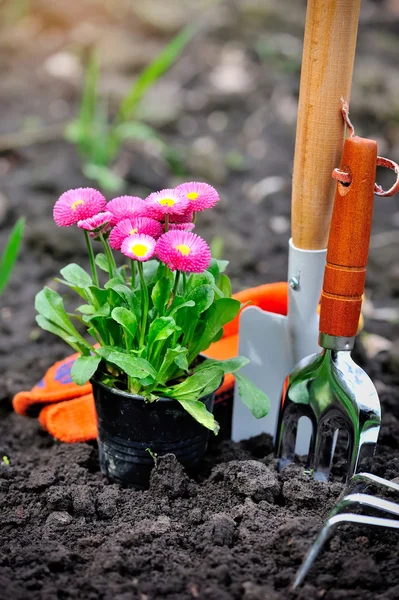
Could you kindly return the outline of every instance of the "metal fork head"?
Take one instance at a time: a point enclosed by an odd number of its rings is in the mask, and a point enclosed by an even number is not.
[[[347,435],[346,462],[346,482],[356,472],[363,459],[374,454],[380,428],[381,416],[380,404],[377,392],[370,378],[352,359],[349,350],[323,349],[322,353],[305,358],[286,379],[282,396],[276,435],[276,450],[280,469],[294,460],[296,439],[299,419],[304,416],[310,420],[312,427],[307,466],[316,479],[327,481],[329,477],[339,431],[345,431]]]
[[[342,523],[360,524],[370,526],[380,526],[395,529],[399,529],[399,521],[392,519],[377,517],[370,515],[362,515],[350,513],[342,514],[338,514],[343,511],[356,505],[364,508],[390,514],[399,517],[399,504],[362,493],[352,493],[341,498],[333,508],[315,541],[309,550],[300,568],[297,573],[292,588],[293,590],[301,584],[321,551],[326,541],[334,531],[335,527]],[[355,486],[359,486],[366,488],[371,485],[383,490],[391,490],[399,492],[399,485],[374,475],[367,473],[360,473],[353,476],[348,484],[347,488]]]

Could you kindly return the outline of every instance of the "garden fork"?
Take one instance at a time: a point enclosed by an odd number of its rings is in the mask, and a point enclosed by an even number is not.
[[[322,352],[302,360],[286,380],[282,397],[276,437],[276,449],[280,468],[294,459],[298,422],[301,417],[307,417],[313,426],[308,456],[308,466],[316,479],[328,480],[339,431],[347,431],[348,440],[346,454],[346,481],[355,473],[364,457],[373,455],[379,433],[381,416],[379,399],[375,387],[365,372],[352,361],[350,353],[353,347],[359,319],[365,280],[371,226],[377,155],[377,145],[375,141],[357,137],[350,137],[345,141],[340,170],[350,174],[352,180],[348,186],[338,182],[335,197],[329,240],[321,303],[319,344],[322,348]]]
[[[330,513],[323,527],[299,569],[292,587],[293,590],[300,585],[303,581],[327,540],[332,534],[334,530],[339,524],[344,523],[361,524],[371,526],[385,527],[399,530],[399,520],[349,513],[340,514],[343,510],[356,505],[394,515],[399,518],[399,504],[362,493],[350,493],[339,500]],[[357,485],[360,483],[367,486],[373,484],[378,487],[388,489],[399,492],[399,485],[395,483],[371,474],[365,473],[360,473],[353,476],[349,483]]]

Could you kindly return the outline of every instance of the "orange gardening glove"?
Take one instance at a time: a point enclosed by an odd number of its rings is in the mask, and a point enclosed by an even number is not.
[[[96,438],[97,433],[94,402],[91,383],[87,383],[80,387],[72,381],[70,371],[75,360],[80,354],[76,353],[61,361],[57,362],[49,368],[42,380],[32,388],[31,392],[20,392],[13,398],[13,408],[19,414],[32,417],[39,417],[40,424],[56,438],[65,442],[81,442]]]
[[[20,392],[13,398],[13,407],[18,414],[34,417],[38,416],[40,424],[54,437],[61,441],[70,443],[86,441],[96,439],[97,433],[95,409],[91,383],[80,386],[73,383],[70,374],[71,367],[78,354],[74,354],[50,367],[42,380],[29,392]],[[248,302],[265,310],[285,315],[287,311],[287,282],[263,285],[243,291],[233,296],[244,304]],[[239,315],[232,322],[225,326],[223,338],[211,346],[206,353],[208,357],[219,359],[226,359],[236,356],[238,351],[238,331]],[[215,403],[224,399],[232,392],[234,384],[234,375],[227,375],[222,386],[218,391]]]

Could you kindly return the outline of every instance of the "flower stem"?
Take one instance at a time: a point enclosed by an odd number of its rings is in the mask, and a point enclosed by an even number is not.
[[[89,257],[92,274],[94,283],[98,288],[99,284],[98,275],[95,262],[94,254],[90,239],[87,231],[85,230],[84,229],[85,238]]]
[[[182,273],[178,270],[177,269],[176,273],[174,285],[172,291],[172,297],[173,299],[176,294],[176,293],[178,286],[180,277],[180,273]]]
[[[111,279],[113,277],[113,273],[115,262],[108,243],[105,239],[102,233],[101,232],[99,236],[103,245],[104,251],[106,258],[108,267],[108,271]]]
[[[143,303],[142,306],[142,318],[140,338],[140,349],[143,347],[146,330],[148,314],[149,304],[149,296],[147,287],[144,276],[143,266],[141,262],[138,262],[137,267],[138,265],[138,272],[139,272]]]
[[[169,228],[169,214],[166,214],[165,217],[165,233],[168,232]]]
[[[196,220],[197,213],[195,212],[193,212],[193,216],[192,223],[195,224]]]
[[[182,273],[183,277],[183,296],[185,296],[186,290],[187,281],[187,277],[185,272]]]
[[[135,289],[136,279],[136,269],[135,262],[132,258],[131,260],[131,289],[133,290]]]

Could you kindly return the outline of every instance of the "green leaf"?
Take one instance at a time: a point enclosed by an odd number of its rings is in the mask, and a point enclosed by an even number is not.
[[[204,403],[198,400],[184,400],[180,399],[179,402],[184,409],[198,422],[205,427],[211,430],[216,435],[218,434],[220,427],[213,415],[213,414],[208,411]]]
[[[187,348],[182,348],[182,352],[177,355],[175,359],[175,362],[179,369],[188,373],[189,367],[187,358],[188,350]]]
[[[168,312],[168,316],[173,316],[181,309],[186,308],[190,308],[195,306],[195,302],[191,300],[189,301],[184,301],[184,298],[180,297],[181,296],[176,296],[170,308],[170,311]]]
[[[186,291],[187,295],[190,295],[192,291],[196,288],[204,285],[208,285],[212,287],[215,285],[215,279],[211,273],[207,271],[202,272],[204,273],[193,274],[188,278],[187,283]]]
[[[267,395],[253,384],[247,377],[239,373],[238,372],[235,376],[238,387],[239,394],[242,401],[251,411],[255,418],[259,419],[267,415],[270,409],[270,401]]]
[[[115,350],[111,347],[98,348],[97,353],[105,359],[106,361],[111,363],[118,367],[129,376],[139,380],[145,379],[149,376],[154,382],[156,378],[156,372],[150,363],[145,360],[126,353]]]
[[[51,321],[45,318],[43,315],[39,314],[35,318],[38,325],[44,330],[56,335],[62,339],[76,351],[80,351],[78,343],[78,340],[69,335],[65,330],[61,328]]]
[[[231,373],[235,373],[250,362],[248,358],[240,356],[239,356],[223,360],[211,359],[209,358],[204,361],[198,365],[195,369],[196,372],[216,366],[222,369],[225,374]]]
[[[91,347],[78,332],[73,325],[71,321],[66,313],[61,296],[56,292],[47,287],[46,287],[36,295],[35,302],[35,308],[37,312],[73,337],[79,340],[87,346]]]
[[[143,267],[144,279],[147,286],[151,285],[157,277],[159,267],[163,267],[157,260],[153,259],[142,263]]]
[[[104,288],[108,290],[113,290],[116,286],[120,285],[124,285],[125,287],[125,280],[122,275],[116,275],[116,276],[111,279],[110,279],[104,284]]]
[[[111,311],[108,303],[105,303],[96,311],[89,314],[85,314],[83,317],[83,321],[86,323],[91,323],[89,322],[95,319],[109,317]]]
[[[177,34],[152,62],[143,70],[120,105],[116,119],[117,123],[128,121],[131,117],[138,104],[147,90],[171,67],[195,33],[196,28],[190,25]]]
[[[235,318],[239,311],[241,306],[238,300],[227,298],[223,298],[215,301],[206,313],[206,326],[204,331],[199,340],[194,345],[190,352],[189,360],[192,361],[199,352],[207,349],[221,328]]]
[[[200,285],[192,290],[188,297],[188,301],[193,301],[195,305],[188,313],[189,316],[195,318],[197,317],[210,307],[214,301],[215,293],[210,285]]]
[[[156,342],[167,339],[171,335],[177,330],[176,321],[171,317],[159,317],[151,323],[149,328],[147,345],[149,350],[151,350],[152,345]]]
[[[76,308],[76,312],[77,311],[85,315],[91,315],[94,313],[95,309],[91,304],[83,304]]]
[[[122,326],[125,331],[126,331],[133,339],[136,333],[138,325],[136,317],[131,311],[124,307],[117,307],[112,310],[111,316],[118,324]]]
[[[224,297],[231,298],[232,294],[231,283],[229,278],[226,274],[222,274],[219,276],[218,283],[218,287],[221,291],[222,292]]]
[[[71,371],[71,377],[74,382],[78,385],[83,385],[89,381],[96,371],[101,360],[100,356],[87,355],[89,356],[81,356],[76,359],[72,366]]]
[[[84,288],[79,287],[74,285],[75,284],[70,283],[65,280],[59,278],[55,278],[55,281],[70,288],[71,289],[78,295],[88,302],[88,297],[87,290]]]
[[[96,264],[100,269],[108,274],[108,263],[106,258],[104,254],[102,253],[98,253],[95,258],[95,262]]]
[[[174,348],[168,348],[166,352],[162,363],[159,369],[157,376],[157,383],[161,384],[165,384],[171,377],[173,373],[175,364],[182,370],[188,370],[187,355],[187,349],[180,346],[178,346]]]
[[[94,298],[98,305],[100,307],[105,304],[109,302],[110,291],[106,289],[102,289],[94,285],[93,285],[89,287],[90,292]]]
[[[83,356],[89,356],[90,354],[90,348],[78,340],[74,340],[76,339],[71,336],[65,337],[65,341],[73,347],[75,347],[71,345],[74,344],[77,346],[77,351]]]
[[[152,291],[151,298],[154,305],[160,315],[164,315],[168,302],[169,302],[173,286],[173,280],[167,277],[163,277],[158,280],[154,287]]]
[[[117,294],[135,314],[138,317],[141,312],[139,302],[137,297],[133,291],[127,286],[120,283],[113,286],[111,291]]]
[[[0,260],[0,294],[2,293],[6,286],[13,269],[18,256],[23,234],[25,222],[25,218],[20,218],[13,227],[9,236]]]
[[[177,400],[196,400],[213,392],[219,387],[224,374],[222,369],[215,365],[204,370],[195,372],[181,383],[170,388],[170,396]]]
[[[208,271],[214,276],[216,282],[217,281],[220,274],[224,272],[227,267],[229,263],[229,261],[212,258],[211,261],[210,265],[207,270]]]
[[[82,268],[78,264],[72,263],[63,268],[60,272],[63,278],[68,282],[72,284],[77,287],[83,288],[83,289],[93,285],[92,279],[88,273]]]
[[[199,287],[203,285],[209,285],[214,291],[218,298],[224,297],[224,295],[217,285],[214,277],[212,273],[208,271],[198,274],[194,274],[189,278],[187,286],[187,294],[190,294],[192,290]]]
[[[214,338],[212,340],[211,344],[213,344],[222,339],[224,332],[223,328],[221,328]]]

